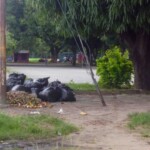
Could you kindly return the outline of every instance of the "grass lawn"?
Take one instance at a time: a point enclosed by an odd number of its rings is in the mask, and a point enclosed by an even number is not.
[[[32,63],[38,63],[41,58],[29,58],[29,62]]]
[[[130,115],[129,116],[129,121],[128,125],[130,129],[135,130],[139,132],[145,137],[150,137],[150,112],[146,112],[148,113],[134,113]]]
[[[55,137],[59,135],[66,135],[73,132],[78,131],[78,128],[73,125],[66,123],[63,121],[57,118],[50,117],[49,115],[34,115],[16,116],[14,117],[3,114],[0,114],[0,140],[22,140],[32,140],[45,139]]]
[[[94,84],[84,83],[67,83],[68,86],[74,90],[79,91],[96,91],[96,88]]]

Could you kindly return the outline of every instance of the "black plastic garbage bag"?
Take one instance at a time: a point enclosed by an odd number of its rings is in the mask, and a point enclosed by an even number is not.
[[[23,85],[26,77],[26,75],[24,74],[13,73],[9,75],[9,78],[16,80],[18,80],[22,83],[20,84]]]
[[[41,90],[48,85],[48,81],[49,77],[45,77],[47,78],[40,78],[35,80],[31,79],[26,80],[24,84],[24,86],[30,88],[28,89],[35,88],[39,89],[39,92]]]
[[[12,87],[11,91],[21,91],[28,92],[30,90],[28,88],[23,85],[16,85]]]
[[[47,86],[49,82],[48,81],[49,77],[44,77],[46,78],[40,78],[34,81],[39,83],[44,87],[46,87]]]
[[[74,94],[72,89],[66,85],[61,83],[60,81],[54,81],[52,82],[47,86],[55,88],[54,87],[56,88],[57,86],[61,91],[61,96],[59,100],[57,101],[76,101],[75,94]]]
[[[22,91],[26,92],[31,93],[34,95],[35,95],[43,101],[54,102],[71,101],[76,101],[75,95],[72,89],[68,86],[64,84],[63,84],[59,81],[54,81],[50,83],[48,81],[49,77],[42,78],[36,79],[29,79],[25,80],[26,76],[27,75],[21,74],[14,73],[10,74],[8,78],[6,83],[7,87],[7,91]]]
[[[44,91],[39,92],[38,98],[39,98],[44,101],[52,102],[56,102],[60,101],[60,100],[62,93],[60,88],[58,87],[48,87],[43,90]]]
[[[76,101],[75,95],[72,90],[68,90],[64,88],[61,88],[62,94],[60,100],[61,101],[70,101],[71,102]]]
[[[11,90],[13,86],[18,85],[23,85],[26,77],[26,75],[22,74],[12,73],[12,75],[11,73],[6,81],[6,85],[7,91],[10,91]]]

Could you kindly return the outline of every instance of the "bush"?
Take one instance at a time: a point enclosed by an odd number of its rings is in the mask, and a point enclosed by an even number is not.
[[[97,60],[97,75],[99,75],[100,76],[99,81],[99,85],[104,88],[115,88],[130,87],[131,75],[133,72],[133,67],[132,63],[129,59],[129,55],[127,49],[124,54],[122,54],[119,47],[114,47],[114,48],[107,50],[105,55]]]

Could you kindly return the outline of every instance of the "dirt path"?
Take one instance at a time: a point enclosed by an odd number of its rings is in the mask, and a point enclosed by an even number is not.
[[[144,95],[138,94],[136,95],[119,95],[103,96],[107,103],[107,107],[102,107],[98,95],[77,95],[77,102],[73,103],[66,103],[62,104],[54,103],[54,108],[43,108],[36,110],[42,113],[52,114],[79,126],[82,129],[77,133],[73,134],[63,139],[60,144],[70,146],[68,145],[74,146],[75,149],[80,150],[138,150],[150,150],[150,139],[143,138],[140,134],[129,131],[126,127],[127,119],[127,114],[134,112],[143,112],[150,111],[150,95]],[[15,108],[6,108],[2,111],[13,114],[28,114],[34,110]],[[62,107],[65,112],[62,114],[57,114],[58,110]],[[88,115],[80,115],[80,111],[86,112]]]

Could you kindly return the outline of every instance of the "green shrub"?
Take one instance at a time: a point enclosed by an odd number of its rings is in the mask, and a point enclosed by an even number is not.
[[[104,88],[115,88],[130,87],[131,75],[133,71],[133,67],[132,63],[129,59],[128,51],[126,50],[124,54],[122,54],[119,47],[114,47],[114,48],[107,50],[105,55],[97,60],[97,75],[100,76],[99,81],[99,85]]]

